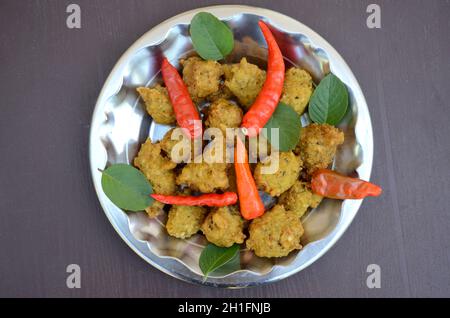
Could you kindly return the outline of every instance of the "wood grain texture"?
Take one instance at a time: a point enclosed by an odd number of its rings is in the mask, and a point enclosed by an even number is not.
[[[373,1],[342,0],[266,1],[84,0],[70,1],[1,0],[0,5],[0,110],[0,296],[51,297],[349,297],[450,296],[450,210],[450,117],[449,113],[450,51],[450,2],[442,0],[426,1],[377,1],[382,7],[382,29],[370,31],[366,26],[366,6]],[[119,56],[142,34],[165,19],[187,10],[208,5],[242,3],[277,10],[306,24],[323,36],[340,52],[354,72],[363,90],[371,112],[375,139],[373,181],[382,185],[386,193],[379,199],[366,200],[352,225],[336,245],[316,263],[295,276],[271,285],[243,290],[223,290],[191,285],[174,279],[151,267],[132,252],[113,230],[98,203],[90,178],[88,166],[88,137],[91,114],[102,85]],[[66,6],[74,1],[82,8],[82,30],[70,30],[65,27]],[[66,266],[72,263],[80,264],[82,271],[82,288],[74,291],[66,288]],[[382,289],[368,289],[365,284],[367,264],[378,263],[382,270]]]

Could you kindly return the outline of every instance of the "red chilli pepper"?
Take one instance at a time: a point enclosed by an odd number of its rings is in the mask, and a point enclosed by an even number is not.
[[[161,69],[164,82],[167,88],[169,97],[172,103],[178,125],[182,128],[187,129],[189,136],[193,139],[201,137],[202,129],[200,116],[195,105],[191,99],[187,88],[176,68],[169,63],[168,59],[164,58]]]
[[[197,196],[172,196],[156,194],[152,194],[151,197],[160,202],[165,204],[169,204],[189,206],[200,206],[219,207],[232,205],[236,203],[238,199],[237,193],[232,192],[228,192],[221,194],[205,194]]]
[[[381,187],[366,181],[355,178],[348,177],[327,169],[318,169],[313,175],[311,183],[312,191],[315,193],[328,198],[339,199],[362,199],[368,196],[377,196],[381,195],[382,191]]]
[[[252,220],[264,214],[264,205],[260,197],[248,163],[248,155],[245,147],[239,137],[235,140],[237,140],[236,150],[234,156],[234,163],[240,206],[241,215],[247,220]]]
[[[277,106],[282,92],[285,74],[285,67],[283,57],[281,52],[273,35],[267,25],[263,22],[259,21],[259,25],[266,41],[268,46],[268,62],[266,79],[263,87],[253,104],[245,115],[241,127],[245,128],[248,136],[253,137],[259,134],[261,130],[266,124],[271,117]]]

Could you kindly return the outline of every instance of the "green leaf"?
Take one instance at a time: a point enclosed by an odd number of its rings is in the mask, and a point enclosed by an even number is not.
[[[294,149],[298,142],[300,137],[301,121],[300,116],[293,108],[286,104],[280,102],[272,116],[265,126],[268,130],[263,130],[263,135],[267,138],[270,143],[272,136],[271,128],[279,128],[279,147],[278,147],[280,151],[288,151]]]
[[[222,266],[213,271],[214,275],[224,276],[232,273],[237,271],[241,269],[240,253],[239,252],[235,254],[235,255],[231,260]]]
[[[199,266],[205,276],[205,280],[209,274],[220,268],[234,259],[236,259],[236,256],[239,252],[240,247],[236,244],[228,248],[223,247],[219,247],[215,245],[210,243],[203,250],[200,256],[199,262]]]
[[[223,59],[233,50],[234,44],[234,37],[230,28],[224,23],[211,14],[206,12],[200,12],[195,15],[191,22],[190,33],[194,48],[201,57],[206,60],[219,60]]]
[[[313,94],[309,103],[309,116],[313,122],[321,124],[326,123],[332,125],[337,125],[342,119],[346,113],[348,106],[348,90],[344,83],[337,77],[334,74],[330,73],[320,82]]]
[[[123,164],[115,164],[103,171],[101,182],[103,190],[108,198],[121,209],[132,211],[141,211],[143,210],[152,204],[153,200],[150,196],[152,192],[152,187],[144,175],[137,169],[129,165]]]

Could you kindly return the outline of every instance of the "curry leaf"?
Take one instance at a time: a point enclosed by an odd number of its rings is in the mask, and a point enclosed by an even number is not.
[[[223,247],[219,247],[215,245],[210,243],[203,250],[200,256],[199,262],[199,266],[206,278],[209,274],[225,265],[234,259],[236,259],[236,256],[239,252],[240,247],[236,244],[232,246],[227,248]]]
[[[278,146],[278,150],[283,151],[288,151],[293,149],[297,144],[299,140],[300,134],[301,125],[301,121],[300,117],[296,111],[290,106],[280,102],[272,116],[264,127],[268,129],[263,130],[263,134],[275,148],[272,138],[272,128],[278,129],[279,137]]]
[[[348,106],[348,91],[345,85],[338,77],[331,73],[329,73],[318,85],[313,94],[309,103],[309,116],[313,122],[321,124],[326,123],[332,125],[337,125],[342,119],[346,113]]]
[[[233,50],[234,44],[234,37],[230,28],[223,22],[210,13],[204,12],[200,12],[195,15],[191,22],[190,33],[194,48],[201,57],[206,60],[219,60],[223,59]]]
[[[152,192],[152,187],[144,175],[138,170],[130,165],[122,164],[115,164],[103,171],[101,182],[103,190],[108,198],[121,209],[132,211],[141,211],[143,210],[152,204],[153,200],[150,196]]]

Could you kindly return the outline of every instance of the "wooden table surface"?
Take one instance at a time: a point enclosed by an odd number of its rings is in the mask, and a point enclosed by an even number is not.
[[[267,1],[80,0],[70,1],[2,0],[0,4],[0,152],[0,296],[51,297],[315,297],[361,297],[450,296],[450,60],[450,2],[446,0],[420,1],[380,1],[337,0]],[[142,34],[167,18],[190,9],[210,5],[235,3],[247,4],[273,9],[299,20],[323,36],[339,51],[355,73],[368,102],[374,128],[375,151],[372,181],[382,185],[385,191],[383,197],[365,201],[352,225],[333,248],[309,268],[283,281],[262,287],[238,290],[224,290],[187,284],[165,275],[142,260],[119,238],[105,216],[96,197],[91,180],[88,161],[88,137],[92,112],[101,87],[120,55]],[[81,30],[66,28],[66,6],[75,2],[81,6]],[[381,29],[368,29],[366,7],[373,1],[381,6]],[[79,264],[81,268],[81,289],[66,288],[67,264]],[[366,285],[368,264],[378,264],[381,269],[381,289],[369,289]]]

